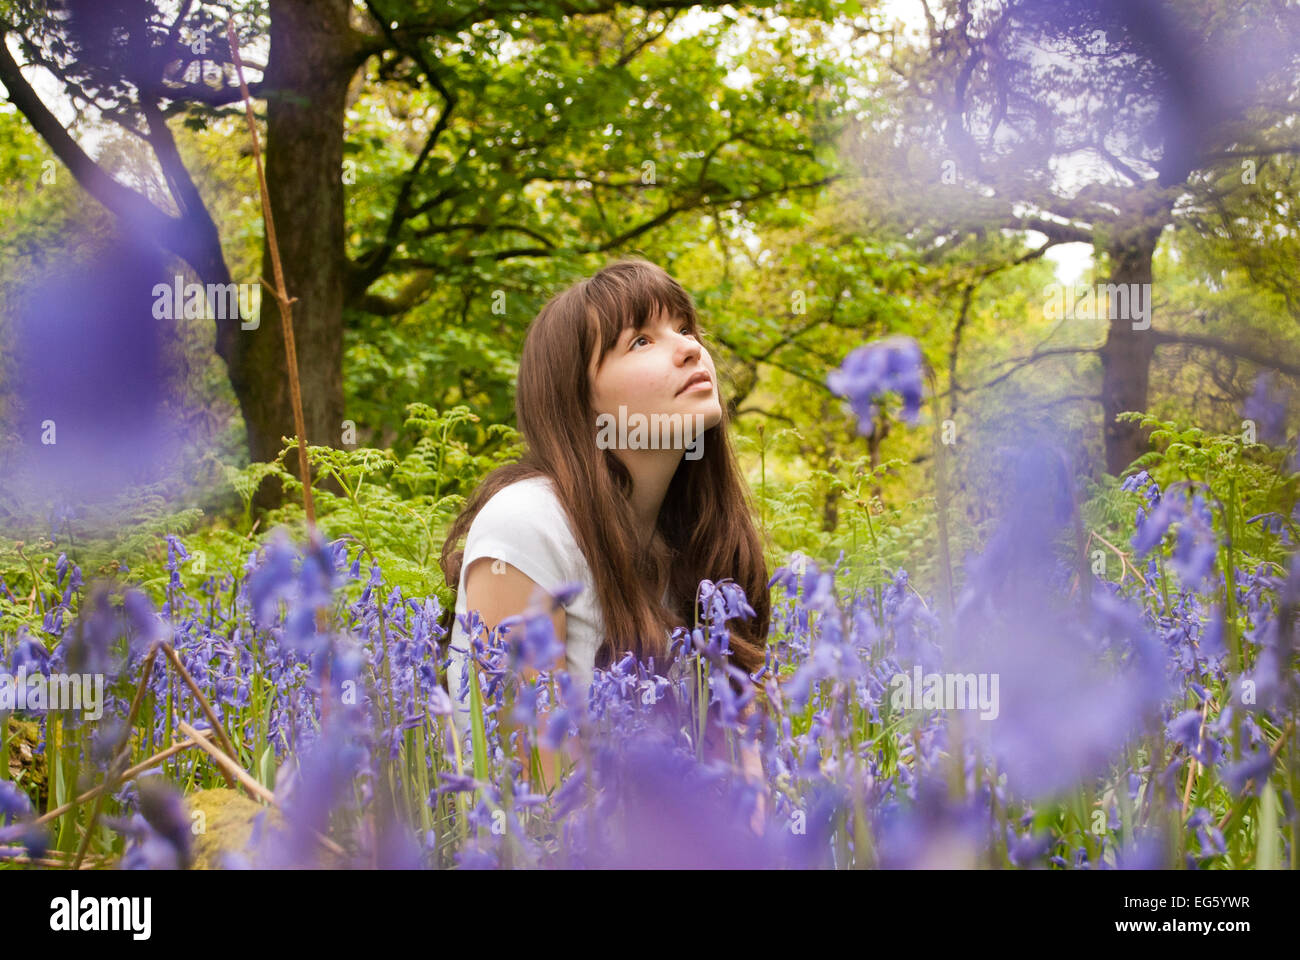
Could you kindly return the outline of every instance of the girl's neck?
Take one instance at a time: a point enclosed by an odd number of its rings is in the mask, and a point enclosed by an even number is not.
[[[659,513],[669,485],[682,457],[682,450],[652,450],[630,451],[617,451],[620,458],[632,477],[632,490],[630,501],[640,535],[642,549],[647,548],[656,535]]]

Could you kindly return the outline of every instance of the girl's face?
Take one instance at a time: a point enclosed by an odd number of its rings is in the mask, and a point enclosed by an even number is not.
[[[588,366],[594,412],[618,418],[620,405],[626,407],[626,415],[681,414],[684,418],[702,414],[701,429],[709,429],[720,423],[722,415],[714,363],[685,319],[675,319],[662,310],[648,325],[640,329],[625,328],[597,371],[594,356]],[[692,382],[707,377],[707,383]]]

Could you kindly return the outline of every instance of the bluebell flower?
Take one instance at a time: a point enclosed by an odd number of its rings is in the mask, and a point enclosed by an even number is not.
[[[131,222],[102,251],[77,264],[53,260],[43,277],[9,302],[14,306],[6,332],[8,391],[21,409],[40,413],[27,419],[20,442],[5,463],[6,522],[18,516],[35,522],[51,499],[57,504],[56,521],[79,513],[96,514],[123,494],[180,478],[183,439],[171,415],[166,344],[175,333],[175,322],[156,318],[152,284],[171,275],[159,248],[146,241],[147,227]],[[44,421],[57,424],[57,442],[41,442]]]
[[[9,673],[15,674],[24,669],[28,675],[36,673],[49,674],[50,654],[43,644],[28,633],[25,626],[20,626],[18,638],[11,655]]]
[[[876,401],[887,393],[898,393],[904,401],[900,417],[911,423],[918,422],[923,394],[923,357],[918,344],[910,337],[893,337],[858,348],[848,354],[839,368],[828,375],[827,384],[832,393],[847,398],[859,421],[858,430],[864,437],[872,434],[877,410]]]
[[[454,855],[455,862],[463,869],[470,870],[495,870],[499,865],[498,857],[494,852],[480,848],[477,844],[470,844],[464,849],[457,851]]]
[[[454,707],[450,697],[444,688],[435,684],[430,688],[427,699],[427,704],[432,715],[439,716],[449,716],[453,711]]]
[[[1052,838],[1049,832],[1018,834],[1010,824],[1006,824],[1006,837],[1008,858],[1013,865],[1022,868],[1031,866],[1048,852],[1052,843]]]
[[[11,780],[0,780],[0,825],[8,825],[16,819],[28,816],[32,811],[32,804],[27,794],[15,785]]]
[[[988,839],[983,822],[985,817],[973,803],[959,804],[951,799],[944,784],[931,777],[921,777],[915,784],[915,799],[909,802],[901,798],[883,803],[876,825],[879,865],[886,869],[971,869],[976,867],[981,853],[987,849]]]
[[[0,827],[0,858],[19,854],[18,850],[12,848],[4,850],[3,845],[17,842],[25,851],[27,856],[32,859],[42,859],[53,842],[49,825],[30,821],[22,821],[7,827]]]
[[[1170,739],[1183,745],[1194,758],[1207,765],[1216,764],[1222,749],[1217,739],[1208,728],[1202,735],[1201,726],[1202,718],[1198,710],[1189,710],[1182,713],[1167,725],[1166,731]]]
[[[1162,496],[1155,506],[1155,510],[1141,518],[1131,544],[1139,557],[1144,556],[1160,543],[1171,524],[1182,518],[1181,502],[1175,493]]]
[[[1226,846],[1222,832],[1218,828],[1210,811],[1203,807],[1197,807],[1192,812],[1185,825],[1186,829],[1195,829],[1201,842],[1202,856],[1212,856],[1226,854]]]
[[[265,560],[246,577],[245,585],[254,618],[259,627],[269,626],[273,621],[276,601],[291,594],[293,586],[293,563],[295,552],[284,529],[279,527],[265,549]]]
[[[1265,371],[1257,377],[1253,394],[1245,401],[1242,410],[1242,416],[1255,422],[1257,426],[1257,437],[1265,443],[1279,445],[1286,441],[1286,418],[1289,397],[1287,391],[1278,391],[1274,389],[1272,373]]]
[[[561,585],[553,590],[551,594],[554,601],[555,605],[567,607],[585,588],[581,582],[573,581]]]
[[[476,790],[479,786],[479,782],[470,774],[458,774],[447,771],[439,773],[439,785],[433,790],[434,795],[455,792],[470,792]],[[431,805],[434,801],[432,795],[430,799]]]
[[[1198,495],[1182,516],[1172,558],[1174,567],[1185,584],[1192,587],[1199,586],[1213,569],[1217,553],[1218,543],[1213,531],[1210,514],[1203,497]]]
[[[1154,830],[1144,832],[1135,837],[1134,842],[1116,850],[1116,869],[1125,870],[1156,870],[1168,868],[1168,845],[1161,831]]]
[[[154,835],[171,847],[180,868],[187,868],[193,860],[192,841],[192,822],[179,791],[157,776],[146,776],[137,780],[140,813]]]
[[[123,592],[123,609],[134,633],[131,647],[133,655],[140,655],[146,652],[151,644],[164,636],[165,626],[154,608],[151,600],[142,590],[131,588]]]
[[[1239,762],[1226,766],[1222,771],[1222,778],[1234,794],[1242,794],[1248,782],[1254,781],[1253,795],[1258,795],[1273,766],[1273,759],[1268,750],[1263,749],[1245,756]]]

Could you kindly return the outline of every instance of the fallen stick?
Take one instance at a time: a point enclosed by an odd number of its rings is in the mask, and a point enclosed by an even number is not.
[[[70,866],[66,861],[41,858],[32,858],[21,855],[0,856],[0,862],[22,864],[66,869]],[[101,861],[96,860],[83,862],[77,869],[93,869],[99,866]],[[4,853],[6,849],[11,850],[24,848],[0,848],[0,854]]]
[[[176,743],[123,772],[118,779],[120,784],[128,781],[146,770],[158,765],[171,756],[197,745],[196,740],[188,739],[181,742]],[[34,822],[40,824],[55,819],[74,807],[95,797],[106,789],[108,783],[102,783],[73,800],[43,815]]]
[[[282,810],[273,793],[253,778],[228,756],[224,754],[214,745],[202,737],[201,733],[183,720],[178,720],[178,725],[182,732],[196,741],[198,746],[206,752],[221,766],[237,779],[252,796]],[[315,830],[311,831],[327,850],[341,857],[345,855],[345,851],[336,843]]]
[[[150,648],[143,666],[126,723],[110,756],[104,783],[106,789],[97,794],[90,818],[72,864],[72,869],[79,869],[87,852],[100,814],[105,793],[110,792],[120,780],[120,769],[129,756],[126,751],[130,736],[143,701],[157,653],[157,643],[153,643]]]
[[[163,641],[161,647],[198,701],[210,725],[220,740],[222,748],[231,758],[236,758],[238,754],[224,728],[218,720],[212,707],[188,671],[181,662],[174,648],[168,643]],[[228,784],[232,789],[234,785],[227,777]]]

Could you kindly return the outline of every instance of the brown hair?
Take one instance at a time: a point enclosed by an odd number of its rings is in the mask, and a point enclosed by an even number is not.
[[[664,670],[668,657],[667,635],[675,626],[691,626],[706,612],[695,605],[699,581],[731,578],[743,589],[756,617],[729,621],[731,661],[752,674],[763,665],[770,614],[766,564],[728,432],[728,412],[723,402],[721,422],[703,434],[701,458],[681,461],[667,489],[656,526],[663,542],[641,548],[630,502],[633,478],[612,450],[598,448],[587,363],[597,349],[598,365],[615,345],[623,329],[647,326],[661,310],[688,323],[704,344],[691,296],[659,266],[641,258],[624,258],[549,299],[533,321],[525,338],[518,374],[515,414],[527,448],[522,460],[496,469],[483,480],[450,528],[439,561],[448,585],[457,591],[464,552],[458,546],[481,507],[504,486],[539,474],[551,478],[574,536],[592,571],[606,634],[595,661],[603,669],[631,650],[639,659],[655,658],[656,670]],[[671,609],[662,607],[666,586]],[[450,627],[455,602],[444,618]]]

